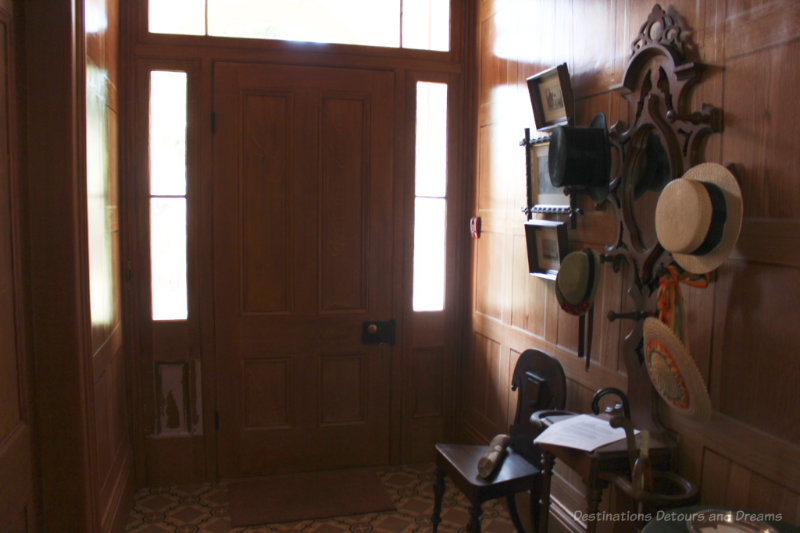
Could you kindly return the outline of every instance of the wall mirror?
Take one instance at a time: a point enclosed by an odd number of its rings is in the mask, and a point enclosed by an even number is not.
[[[674,165],[670,164],[664,140],[658,129],[649,124],[642,124],[633,134],[630,141],[621,184],[620,199],[624,222],[629,231],[631,247],[639,252],[647,252],[654,249],[658,243],[655,231],[654,216],[656,205],[660,192],[671,179],[678,177],[673,171]]]
[[[615,187],[627,234],[628,245],[636,252],[650,254],[650,265],[663,252],[656,239],[654,225],[654,212],[659,193],[670,180],[680,177],[688,168],[697,162],[703,139],[709,133],[721,130],[721,111],[705,103],[699,112],[685,112],[688,88],[699,79],[701,66],[687,59],[690,43],[685,37],[687,33],[677,13],[671,7],[665,12],[657,3],[632,44],[632,51],[621,84],[615,87],[627,101],[632,111],[633,122],[629,127],[620,121],[609,128],[613,146],[618,146],[622,157],[620,182]]]

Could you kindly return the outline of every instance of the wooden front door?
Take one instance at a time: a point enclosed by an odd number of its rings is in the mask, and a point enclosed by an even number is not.
[[[389,377],[391,346],[362,343],[362,323],[392,318],[393,161],[394,75],[386,71],[218,62],[214,70],[214,288],[219,466],[221,476],[228,477],[388,463],[389,457]]]

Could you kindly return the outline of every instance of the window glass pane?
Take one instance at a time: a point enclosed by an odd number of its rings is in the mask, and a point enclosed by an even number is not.
[[[403,19],[402,48],[408,48],[442,51],[449,51],[449,0],[403,0]]]
[[[400,0],[208,0],[208,34],[214,36],[272,39],[394,47],[400,47]]]
[[[188,317],[187,288],[187,253],[186,198],[151,198],[150,208],[151,212],[150,228],[151,240],[151,270],[152,316],[153,320],[183,320]]]
[[[446,193],[446,172],[447,116],[447,85],[443,83],[417,82],[416,143],[415,154],[416,196],[444,197]]]
[[[162,33],[192,35],[205,35],[205,0],[149,0],[148,6],[148,24],[150,33]]]
[[[412,306],[414,311],[440,311],[444,309],[445,275],[445,230],[446,200],[438,198],[415,198],[413,289],[413,301]]]
[[[150,109],[150,189],[152,195],[184,195],[186,191],[186,134],[187,112],[187,76],[186,72],[151,71]]]
[[[149,32],[157,33],[286,40],[388,47],[398,47],[442,51],[449,51],[450,26],[450,0],[149,0]]]

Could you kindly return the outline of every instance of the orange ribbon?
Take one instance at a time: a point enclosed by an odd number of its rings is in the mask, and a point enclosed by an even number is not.
[[[683,299],[680,286],[681,283],[694,287],[701,288],[707,287],[709,282],[708,274],[698,276],[687,272],[674,265],[668,265],[664,267],[666,272],[660,277],[657,298],[658,318],[670,327],[680,338],[687,350],[689,349],[688,323],[685,317],[683,306]]]

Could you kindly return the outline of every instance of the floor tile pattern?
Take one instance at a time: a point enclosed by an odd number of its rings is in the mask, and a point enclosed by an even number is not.
[[[271,524],[234,528],[230,525],[227,486],[224,482],[175,487],[143,489],[137,492],[126,530],[132,533],[280,533],[297,531],[319,533],[406,533],[431,530],[430,516],[433,506],[434,465],[414,465],[409,466],[386,467],[379,470],[381,481],[396,505],[396,511],[280,524]],[[439,527],[439,532],[466,532],[468,501],[448,480],[442,507],[442,522]],[[481,524],[483,533],[508,533],[514,531],[503,500],[484,503]]]

